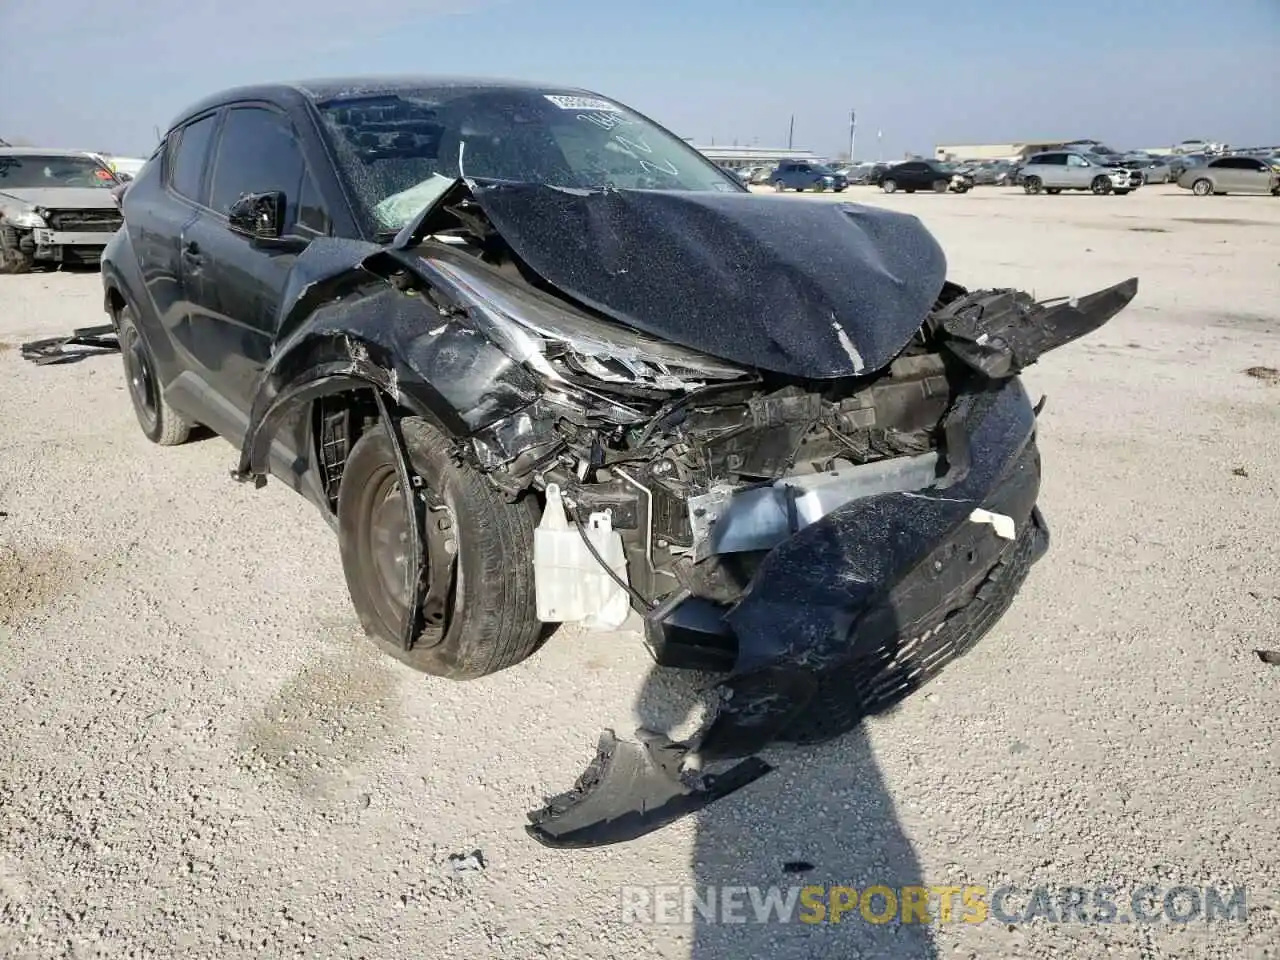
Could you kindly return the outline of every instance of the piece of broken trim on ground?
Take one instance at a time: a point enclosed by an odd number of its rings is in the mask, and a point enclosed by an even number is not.
[[[24,343],[20,347],[22,357],[38,365],[50,365],[77,362],[87,357],[119,352],[120,345],[113,326],[108,324],[75,329],[70,336],[43,339]]]

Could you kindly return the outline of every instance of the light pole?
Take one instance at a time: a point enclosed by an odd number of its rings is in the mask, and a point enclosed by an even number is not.
[[[850,136],[849,163],[853,164],[855,160],[856,128],[856,111],[851,109],[850,118]]]

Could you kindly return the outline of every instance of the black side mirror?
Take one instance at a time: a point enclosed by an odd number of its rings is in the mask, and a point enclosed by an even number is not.
[[[283,234],[286,205],[285,193],[279,191],[260,193],[251,193],[243,195],[231,205],[228,215],[230,230],[254,239],[268,240],[277,239]]]

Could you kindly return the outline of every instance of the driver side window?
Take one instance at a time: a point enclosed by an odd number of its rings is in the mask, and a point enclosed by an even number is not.
[[[299,221],[299,206],[306,169],[300,148],[288,119],[277,111],[257,106],[239,106],[228,111],[219,140],[214,160],[209,206],[223,217],[228,215],[231,205],[244,194],[280,191],[286,196],[285,232],[290,232]]]

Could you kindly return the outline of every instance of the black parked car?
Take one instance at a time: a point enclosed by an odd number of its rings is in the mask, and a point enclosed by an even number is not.
[[[1017,374],[1043,353],[1102,325],[1134,297],[1136,280],[1050,307],[1008,290],[969,291],[946,279],[943,250],[916,217],[858,205],[805,204],[751,193],[671,133],[627,107],[588,91],[483,81],[426,79],[325,81],[244,88],[213,96],[183,112],[121,200],[125,222],[102,262],[107,309],[119,333],[131,401],[147,438],[171,446],[203,423],[241,448],[234,477],[261,485],[271,473],[310,499],[335,530],[352,603],[370,637],[412,668],[457,679],[487,675],[529,656],[544,635],[543,621],[617,621],[633,607],[658,663],[725,671],[723,706],[696,743],[603,741],[592,776],[533,816],[533,835],[550,844],[597,844],[647,831],[768,772],[753,758],[715,780],[675,774],[691,749],[704,761],[750,755],[772,740],[819,741],[836,735],[913,689],[975,643],[1008,606],[1048,537],[1036,504],[1040,480],[1035,414]]]
[[[892,193],[899,189],[909,193],[925,189],[940,193],[950,191],[964,194],[974,186],[974,176],[959,171],[949,165],[934,160],[913,160],[891,166],[880,177],[880,187],[887,193]]]

